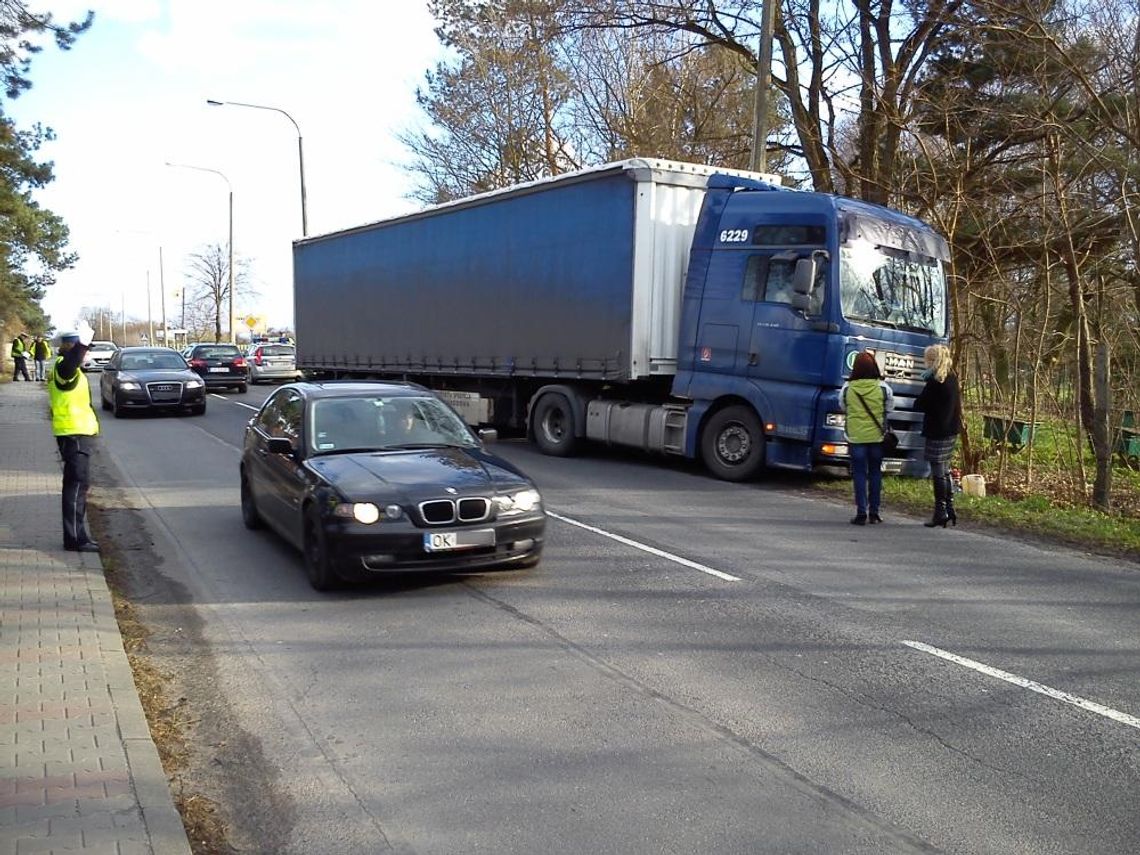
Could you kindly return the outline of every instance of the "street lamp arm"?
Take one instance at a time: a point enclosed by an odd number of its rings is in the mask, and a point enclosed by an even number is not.
[[[165,166],[176,168],[182,168],[211,173],[220,176],[226,183],[232,194],[232,184],[225,174],[218,170],[193,165],[169,162],[165,162]]]
[[[298,124],[288,112],[283,109],[275,107],[242,102],[228,101],[220,101],[212,99],[207,99],[207,104],[213,106],[222,106],[227,105],[266,110],[277,112],[285,116],[294,126],[299,136],[301,132]]]

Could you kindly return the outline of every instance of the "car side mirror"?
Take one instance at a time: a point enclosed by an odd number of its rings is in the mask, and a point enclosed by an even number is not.
[[[493,443],[498,441],[498,433],[496,429],[479,429],[478,434],[481,441],[485,443]]]
[[[816,273],[816,263],[814,257],[798,259],[795,266],[792,285],[795,295],[810,297],[814,289]]]
[[[281,455],[292,455],[294,451],[294,447],[292,441],[286,438],[280,437],[270,437],[267,442],[267,449],[269,453]]]

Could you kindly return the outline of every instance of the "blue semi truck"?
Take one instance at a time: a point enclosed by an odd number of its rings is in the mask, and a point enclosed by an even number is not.
[[[526,431],[544,453],[571,456],[590,441],[700,459],[716,477],[734,481],[754,478],[765,466],[798,469],[846,465],[848,458],[837,394],[858,350],[873,350],[897,400],[890,421],[902,441],[885,468],[922,474],[920,420],[910,406],[921,387],[924,347],[947,339],[947,242],[922,222],[893,210],[835,196],[782,188],[772,176],[667,161],[631,159],[443,204],[415,213],[294,242],[297,367],[324,378],[406,378],[437,390],[472,423]]]

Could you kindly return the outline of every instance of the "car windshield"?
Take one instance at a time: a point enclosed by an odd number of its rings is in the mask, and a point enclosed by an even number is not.
[[[939,260],[918,254],[874,245],[865,241],[855,241],[840,247],[840,286],[842,311],[846,318],[877,325],[932,333],[940,337],[946,334],[946,284],[942,265]]]
[[[478,444],[463,421],[449,408],[436,398],[374,395],[363,395],[359,397],[340,397],[315,400],[310,410],[310,429],[313,451],[317,453],[357,450],[391,450],[405,448],[448,446],[472,447]]]
[[[113,343],[94,341],[89,348],[89,352],[95,352],[93,351],[104,352],[109,351],[114,352],[117,348]]]
[[[185,369],[187,366],[185,362],[178,354],[170,353],[156,352],[152,353],[130,354],[122,355],[121,368],[126,371],[157,370],[172,370]]]

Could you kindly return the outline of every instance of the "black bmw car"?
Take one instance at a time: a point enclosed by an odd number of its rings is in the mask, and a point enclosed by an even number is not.
[[[179,353],[169,348],[153,347],[126,347],[118,350],[105,365],[100,380],[100,393],[102,408],[110,411],[118,418],[131,411],[173,411],[201,415],[206,412],[206,389],[203,381],[189,366]]]
[[[281,386],[247,425],[240,468],[241,504],[245,526],[256,529],[264,524],[302,551],[309,580],[316,590],[330,589],[341,579],[366,579],[391,571],[475,572],[531,567],[540,561],[546,517],[535,484],[513,465],[486,450],[483,442],[494,437],[491,431],[475,434],[452,409],[428,390],[412,385],[372,382],[298,383]]]

